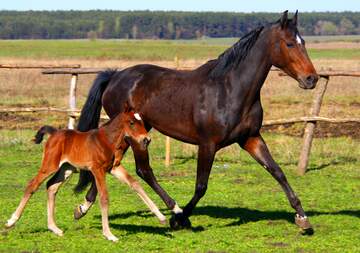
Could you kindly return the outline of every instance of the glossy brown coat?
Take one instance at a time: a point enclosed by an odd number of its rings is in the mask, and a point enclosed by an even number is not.
[[[121,71],[107,71],[99,74],[91,89],[80,118],[79,130],[87,130],[97,126],[102,105],[108,115],[112,118],[123,110],[123,105],[128,101],[142,116],[148,129],[153,127],[164,134],[184,142],[192,143],[199,146],[198,154],[196,183],[193,197],[181,211],[174,201],[158,183],[151,169],[147,151],[134,150],[138,175],[148,183],[174,213],[170,223],[172,228],[190,227],[189,217],[198,202],[206,192],[209,177],[215,153],[220,149],[234,143],[238,144],[256,159],[281,185],[290,203],[300,218],[307,219],[300,202],[291,188],[283,172],[273,159],[260,133],[263,117],[263,110],[260,97],[263,84],[272,66],[278,67],[297,80],[301,88],[310,89],[315,87],[318,76],[306,52],[304,42],[297,29],[297,12],[292,19],[288,19],[288,15],[285,11],[279,21],[259,27],[246,35],[216,59],[208,62],[193,71],[179,71],[147,64],[133,66]],[[86,197],[89,202],[95,201],[96,188],[93,183]],[[78,186],[84,186],[92,180],[82,172]]]

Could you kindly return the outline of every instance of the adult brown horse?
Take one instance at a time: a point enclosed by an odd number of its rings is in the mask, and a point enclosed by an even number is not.
[[[107,71],[99,74],[91,89],[80,118],[79,129],[84,131],[98,126],[101,104],[112,119],[123,110],[123,105],[128,101],[135,111],[139,112],[149,129],[153,127],[162,133],[178,140],[199,146],[195,192],[189,203],[181,210],[176,203],[161,187],[154,176],[150,165],[147,151],[134,150],[137,174],[149,184],[174,213],[170,221],[171,228],[187,227],[191,225],[188,218],[198,202],[206,192],[209,177],[215,154],[221,148],[237,143],[257,161],[276,179],[283,189],[291,205],[296,211],[296,223],[307,232],[311,233],[312,229],[299,200],[290,186],[283,172],[273,159],[260,133],[263,117],[263,111],[260,100],[260,91],[272,65],[283,70],[298,82],[302,89],[313,89],[318,81],[318,76],[306,52],[304,40],[300,37],[297,27],[297,12],[291,20],[285,11],[279,21],[257,28],[249,33],[218,57],[191,71],[179,71],[152,65],[138,65],[119,71]],[[87,195],[87,206],[94,202],[97,191],[94,183]],[[90,182],[89,175],[82,174],[78,185],[78,189]],[[75,214],[80,218],[83,214]]]

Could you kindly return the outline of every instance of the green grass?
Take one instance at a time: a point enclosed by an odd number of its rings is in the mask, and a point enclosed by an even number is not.
[[[192,41],[168,41],[146,40],[98,40],[94,41],[84,40],[36,40],[0,41],[0,57],[12,58],[16,58],[71,59],[108,59],[137,60],[173,60],[176,55],[182,60],[189,59],[204,59],[215,58],[236,41],[236,39],[231,38],[225,39],[194,40]],[[333,49],[329,50],[313,49],[308,51],[313,59],[325,58],[329,59],[333,58],[338,59],[360,59],[360,53],[358,49]]]
[[[110,222],[113,233],[121,239],[117,244],[106,241],[101,234],[101,219],[98,204],[79,222],[73,222],[72,213],[74,206],[83,200],[83,194],[75,197],[71,190],[77,179],[77,174],[62,188],[57,196],[57,223],[66,233],[61,239],[46,230],[46,197],[44,185],[31,199],[22,218],[11,231],[2,230],[0,234],[0,252],[182,252],[355,252],[359,250],[360,212],[360,150],[358,141],[348,138],[315,139],[310,165],[310,170],[305,177],[296,176],[296,163],[301,139],[280,135],[266,134],[265,138],[275,158],[283,168],[291,184],[299,196],[315,229],[314,236],[302,236],[293,222],[294,212],[288,203],[281,189],[266,171],[237,147],[233,146],[219,153],[214,164],[207,193],[198,205],[191,219],[194,230],[172,231],[166,226],[162,226],[133,192],[126,186],[119,183],[109,176],[107,181],[110,195]],[[35,174],[40,163],[42,146],[30,144],[30,140],[34,133],[28,130],[18,131],[0,130],[0,222],[5,223],[15,209],[21,197],[27,181]],[[152,133],[153,140],[150,149],[154,171],[163,187],[183,206],[192,197],[196,168],[195,149],[173,141],[173,164],[168,168],[163,167],[164,151],[164,138],[156,133]],[[164,205],[160,200],[142,181],[141,183],[150,196],[170,218],[169,212],[164,209]],[[128,153],[123,163],[131,174],[135,176],[132,155]]]

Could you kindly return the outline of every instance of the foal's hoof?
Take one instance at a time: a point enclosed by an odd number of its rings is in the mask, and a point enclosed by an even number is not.
[[[310,235],[314,234],[314,230],[307,217],[303,217],[297,214],[295,217],[295,224],[299,226],[301,230],[301,234],[306,235]]]
[[[7,229],[11,229],[10,228],[14,227],[14,223],[12,224],[8,222],[5,224],[4,223],[4,227]]]
[[[105,235],[104,233],[104,237],[105,236],[107,240],[114,242],[118,242],[119,239],[115,236],[111,234],[112,235]]]
[[[86,211],[84,214],[82,211],[80,207],[81,206],[77,206],[74,210],[74,219],[77,220],[81,219],[82,217],[86,215]]]
[[[64,234],[62,230],[55,226],[53,227],[54,226],[49,226],[48,229],[56,235],[62,237]]]
[[[168,224],[167,223],[166,217],[165,219],[161,219],[159,220],[160,224],[164,225]]]
[[[172,216],[170,220],[170,227],[175,230],[186,229],[192,228],[191,227],[191,223],[188,217],[184,216],[183,213],[178,213],[176,214],[172,214]]]

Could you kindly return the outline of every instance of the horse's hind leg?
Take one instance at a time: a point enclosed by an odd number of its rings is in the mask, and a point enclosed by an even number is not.
[[[94,203],[96,199],[97,191],[96,183],[92,181],[91,186],[86,195],[83,204],[81,204],[75,208],[74,213],[74,217],[77,221],[78,220],[87,214],[88,210],[91,208]]]
[[[264,141],[260,135],[248,138],[245,142],[241,142],[240,146],[248,152],[257,161],[276,179],[283,189],[291,205],[297,212],[295,219],[296,224],[302,229],[304,233],[308,234],[312,234],[313,230],[311,225],[302,207],[301,203],[299,199],[294,192],[288,182],[283,172],[276,162],[273,159]]]
[[[60,160],[55,157],[50,157],[50,155],[45,155],[44,159],[43,160],[42,165],[37,175],[29,182],[27,187],[26,187],[24,195],[19,205],[16,210],[11,217],[7,222],[5,226],[10,227],[14,226],[18,219],[20,218],[23,211],[27,203],[31,197],[34,192],[36,192],[39,187],[44,180],[59,169],[59,161]]]
[[[73,167],[67,163],[62,165],[60,169],[47,183],[48,205],[47,203],[48,217],[48,229],[54,233],[59,236],[63,236],[63,231],[59,228],[57,226],[55,222],[54,214],[55,210],[55,200],[56,194],[58,190],[61,186],[70,176],[74,171],[74,167]]]
[[[134,190],[135,190],[140,197],[149,208],[158,218],[162,224],[165,224],[166,220],[166,218],[159,210],[157,206],[153,202],[147,195],[143,189],[137,181],[127,173],[127,171],[120,165],[118,166],[113,168],[110,173],[114,176],[121,181],[126,183]]]

